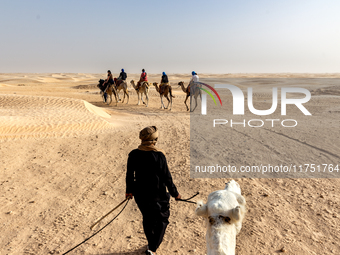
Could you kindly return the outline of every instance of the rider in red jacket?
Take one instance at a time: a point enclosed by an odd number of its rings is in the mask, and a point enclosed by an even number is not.
[[[146,74],[145,69],[142,69],[142,73],[141,74],[140,79],[137,84],[137,91],[138,91],[142,82],[146,81],[146,82],[148,81],[147,76],[147,72]]]

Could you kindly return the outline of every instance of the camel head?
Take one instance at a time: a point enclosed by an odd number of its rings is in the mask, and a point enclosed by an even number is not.
[[[136,84],[135,86],[134,80],[131,80],[130,83],[135,90],[136,88]]]
[[[103,85],[104,81],[105,80],[101,79],[97,82],[99,82],[97,86],[99,88],[102,90],[104,90],[104,86]]]
[[[152,85],[156,87],[156,91],[159,92],[159,89],[157,81],[156,83],[155,81]]]
[[[181,81],[177,84],[180,86],[181,86],[182,91],[187,94],[187,97],[190,93],[190,89],[189,91],[188,86],[187,89],[184,85],[184,83],[185,82]]]
[[[97,85],[102,85],[104,82],[103,78],[102,80],[101,78],[98,82],[100,83]]]

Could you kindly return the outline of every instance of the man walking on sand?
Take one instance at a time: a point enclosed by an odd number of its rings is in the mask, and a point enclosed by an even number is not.
[[[126,181],[126,198],[130,199],[134,196],[136,202],[143,216],[143,228],[148,242],[148,246],[145,253],[151,255],[156,255],[156,251],[162,242],[165,231],[169,223],[170,209],[170,203],[169,205],[170,195],[177,200],[181,198],[173,181],[169,170],[164,152],[158,149],[155,145],[158,139],[158,131],[156,126],[149,126],[140,131],[139,137],[142,141],[138,149],[132,150],[129,154],[127,166]],[[165,192],[167,188],[169,193]]]

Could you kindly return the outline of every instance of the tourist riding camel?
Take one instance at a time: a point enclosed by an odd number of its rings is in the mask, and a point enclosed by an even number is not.
[[[164,71],[162,74],[162,75],[159,87],[159,92],[160,94],[164,93],[164,90],[166,86],[169,86],[169,82],[168,77]]]
[[[148,103],[149,99],[148,95],[149,89],[149,83],[146,81],[142,82],[139,89],[137,89],[137,87],[134,82],[134,80],[131,80],[130,83],[136,91],[138,97],[138,101],[137,105],[141,104],[140,103],[140,97],[142,101],[148,108]],[[143,99],[143,94],[145,94],[146,100],[146,104]]]
[[[101,91],[102,96],[103,98],[103,102],[109,104],[112,102],[112,93],[115,97],[116,101],[116,107],[118,102],[117,96],[117,92],[115,88],[112,84],[104,85],[105,80],[101,79],[100,78],[99,83],[97,86]]]
[[[155,82],[152,84],[156,87],[156,91],[159,92],[161,100],[161,110],[162,108],[166,109],[170,106],[169,110],[173,109],[172,108],[172,98],[174,98],[174,96],[172,94],[172,88],[171,86],[167,84],[168,85],[163,85],[164,89],[163,88],[163,92],[161,92],[160,88],[156,82]],[[163,97],[164,97],[168,100],[168,104],[167,107],[165,107],[163,101]]]
[[[140,79],[137,84],[137,88],[136,90],[138,91],[142,82],[148,82],[147,73],[146,74],[145,69],[142,69],[142,73],[141,74]]]
[[[194,71],[192,71],[192,77],[189,83],[189,85],[187,89],[189,90],[189,94],[190,92],[190,86],[194,84],[195,82],[199,82],[199,78],[196,72]]]
[[[185,89],[184,82],[182,81],[177,84],[180,85],[184,93],[186,93],[186,97],[184,102],[188,112],[191,108],[192,102],[192,96],[194,96],[195,102],[195,107],[190,111],[194,111],[196,109],[197,105],[197,100],[198,96],[201,96],[201,91],[198,87],[200,86],[195,83],[199,82],[199,78],[196,72],[194,70],[192,73],[192,77],[187,87]],[[187,103],[186,103],[189,96],[190,96],[190,108],[188,107]]]
[[[114,82],[112,74],[110,70],[109,71],[108,69],[107,74],[108,72],[107,79],[104,81],[103,86],[106,86],[107,89],[107,85],[113,85],[114,83]],[[105,91],[104,92],[105,94]]]
[[[126,95],[127,97],[127,104],[129,101],[129,96],[128,91],[127,84],[125,80],[121,80],[120,84],[119,82],[118,84],[118,79],[116,78],[114,78],[114,81],[116,85],[115,84],[115,88],[117,91],[118,101],[122,101],[121,100],[119,96],[119,93],[122,89],[124,93],[124,97],[122,103],[124,103],[125,97]]]
[[[114,84],[114,82],[112,74],[110,70],[108,70],[107,73],[108,73],[107,78],[106,80],[100,80],[98,85],[96,86],[102,91],[103,95],[103,101],[109,104],[111,103],[112,99],[112,93],[113,93],[116,99],[116,105],[117,103],[117,98],[115,89],[112,85]],[[109,95],[110,97],[110,101],[107,101],[108,97]]]
[[[125,71],[123,70],[125,69],[121,69],[121,72],[118,78],[117,77],[116,86],[117,87],[124,81],[126,81],[127,77],[127,75]]]

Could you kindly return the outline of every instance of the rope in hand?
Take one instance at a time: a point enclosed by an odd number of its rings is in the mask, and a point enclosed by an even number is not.
[[[126,199],[123,201],[117,206],[104,216],[102,217],[95,223],[91,226],[91,229],[103,219],[111,213],[120,206],[126,201],[126,203],[120,212],[110,221],[103,227],[95,233],[89,237],[87,238],[82,242],[75,246],[71,249],[61,255],[65,255],[67,254],[81,245],[93,237],[100,232],[110,224],[114,220],[121,214],[126,207],[129,201],[129,199]],[[195,197],[200,193],[198,191],[196,194],[191,197],[187,199],[179,199],[175,200],[178,201],[190,203],[196,204],[196,202],[190,201],[188,201]]]
[[[187,199],[176,199],[176,201],[178,201],[190,203],[196,204],[196,202],[190,201],[188,201],[195,197],[200,193],[198,191],[196,194],[191,197]]]
[[[117,206],[106,215],[105,216],[101,218],[101,220],[114,210],[118,208],[121,205],[127,200],[127,201],[121,211],[110,221],[103,227],[95,233],[89,237],[85,239],[85,240],[74,247],[61,255],[64,255],[70,252],[87,241],[100,232],[105,228],[114,220],[121,214],[126,207],[129,201],[129,200],[126,199],[123,201]],[[99,222],[98,220],[96,224]],[[91,226],[94,227],[94,226],[95,225]]]

